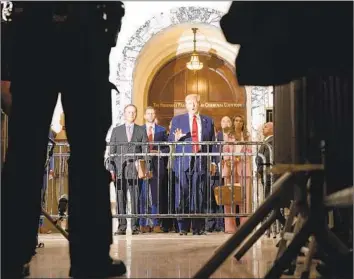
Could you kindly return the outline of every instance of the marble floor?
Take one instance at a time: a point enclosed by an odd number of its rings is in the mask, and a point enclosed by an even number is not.
[[[114,243],[111,248],[111,253],[112,257],[122,259],[126,264],[128,272],[124,278],[191,278],[194,274],[230,235],[219,233],[211,234],[204,236],[180,236],[174,233],[168,234],[153,234],[118,236],[114,236]],[[213,275],[212,278],[262,278],[272,263],[276,253],[275,244],[277,240],[264,237],[245,255],[243,259],[239,262],[232,257],[227,260]],[[44,243],[45,247],[37,249],[37,254],[33,259],[31,263],[31,276],[28,278],[67,278],[69,269],[68,242],[59,234],[49,234],[47,235],[40,235],[40,241]],[[310,275],[314,278],[315,274]]]

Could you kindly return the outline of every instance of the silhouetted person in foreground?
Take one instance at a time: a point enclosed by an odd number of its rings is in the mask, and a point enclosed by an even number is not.
[[[296,136],[296,148],[300,150],[296,155],[302,162],[321,163],[321,154],[318,147],[321,141],[325,140],[325,174],[327,195],[353,185],[353,18],[353,2],[336,1],[320,2],[311,1],[293,2],[263,2],[233,1],[229,11],[220,21],[220,25],[228,42],[241,45],[236,61],[237,77],[240,85],[274,86],[274,104],[281,103],[286,94],[292,93],[301,111],[297,111],[295,125],[299,132]],[[333,231],[340,236],[347,246],[352,248],[353,213],[351,209],[335,209],[342,218],[335,218]],[[341,257],[332,258],[328,268],[339,278],[353,278],[352,266],[353,256],[352,252]],[[283,108],[275,106],[274,159],[277,164],[277,157],[285,156],[278,151],[280,146],[289,146],[278,128],[289,122],[277,118]]]
[[[35,247],[35,241],[41,209],[41,190],[48,138],[48,132],[59,91],[62,95],[62,103],[66,118],[67,137],[71,148],[71,155],[69,161],[69,231],[71,266],[70,276],[80,278],[119,276],[125,273],[126,269],[124,263],[112,260],[109,255],[112,238],[112,220],[109,197],[109,184],[110,176],[104,167],[105,136],[111,124],[111,92],[112,86],[109,81],[109,56],[111,47],[115,46],[124,11],[123,3],[116,2],[14,2],[12,21],[9,25],[9,30],[1,40],[10,44],[11,53],[4,54],[10,65],[12,104],[9,126],[9,139],[8,152],[2,175],[2,274],[1,278],[15,279],[23,276],[23,266],[31,260]],[[87,202],[93,204],[94,211],[87,212]],[[27,161],[23,162],[24,155]]]

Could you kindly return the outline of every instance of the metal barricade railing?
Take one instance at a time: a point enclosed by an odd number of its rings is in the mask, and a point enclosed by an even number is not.
[[[271,146],[263,142],[244,142],[240,143],[230,142],[151,142],[145,143],[135,142],[127,143],[108,143],[109,148],[112,152],[108,156],[105,161],[107,169],[113,173],[114,183],[114,193],[117,210],[113,217],[118,218],[120,222],[127,218],[132,219],[138,224],[143,220],[148,225],[153,225],[163,219],[170,218],[184,218],[189,219],[204,218],[248,217],[260,204],[264,198],[264,188],[260,181],[258,171],[262,169],[264,183],[271,178],[271,185],[273,181],[272,175],[268,173],[267,166],[272,164],[273,159]],[[53,218],[64,217],[58,215],[59,198],[68,194],[68,174],[67,160],[70,155],[69,147],[66,143],[57,145],[53,155],[54,164],[54,173],[52,177],[48,167],[45,173],[45,180],[46,186],[44,208]],[[262,145],[269,149],[270,162],[266,162],[266,157],[257,151]],[[262,166],[256,167],[254,162],[257,157]],[[193,152],[193,145],[198,146],[200,152]]]
[[[210,213],[213,199],[211,190],[217,187],[219,194],[215,193],[219,200],[218,204],[223,205],[223,195],[231,195],[231,205],[233,210],[238,189],[232,186],[228,194],[222,187],[229,176],[228,185],[240,184],[241,190],[241,203],[243,208],[250,207],[247,200],[247,188],[252,187],[252,182],[257,170],[252,170],[251,164],[258,155],[263,163],[263,180],[267,180],[266,164],[264,155],[257,152],[259,146],[265,144],[260,142],[227,143],[221,142],[202,142],[198,143],[186,142],[141,143],[131,142],[129,143],[109,143],[115,152],[110,154],[108,159],[114,166],[110,169],[115,173],[118,183],[129,183],[122,180],[135,180],[135,187],[139,188],[139,179],[144,184],[155,184],[157,195],[161,193],[160,186],[167,187],[168,212],[151,213],[147,207],[142,212],[129,214],[123,213],[118,214],[114,217],[136,218],[167,218],[174,217],[193,218],[247,216],[252,213],[253,208],[242,213],[230,212],[232,213]],[[255,147],[250,150],[239,152],[224,152],[224,146]],[[178,210],[178,206],[172,206],[171,197],[174,191],[179,196],[183,190],[187,192],[183,198],[177,197],[176,201],[180,202],[182,209]],[[205,199],[203,208],[195,209],[197,198]],[[208,148],[201,148],[202,152],[190,152],[192,145],[204,146]],[[203,184],[203,198],[196,196],[199,185],[191,184]],[[260,193],[258,179],[256,179],[256,187],[253,187],[252,192]],[[256,201],[256,208],[262,198],[258,193]],[[157,196],[157,206],[160,210],[161,199]],[[142,193],[147,202],[150,194]],[[123,168],[129,168],[128,177],[124,177],[127,173]],[[151,146],[155,149],[153,153],[147,150]],[[145,177],[142,169],[142,168],[147,172]],[[151,177],[150,168],[154,169]],[[179,180],[173,184],[173,179]],[[176,191],[175,186],[181,187]],[[227,163],[229,170],[225,170]],[[213,167],[215,173],[210,172]],[[223,160],[226,156],[229,160]],[[166,180],[161,176],[167,176]],[[135,177],[131,177],[133,172]],[[194,173],[198,173],[197,178]],[[140,185],[140,189],[145,188]],[[142,152],[145,147],[146,151]]]

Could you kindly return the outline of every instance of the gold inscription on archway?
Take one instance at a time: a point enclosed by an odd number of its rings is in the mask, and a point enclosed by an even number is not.
[[[204,108],[242,108],[246,106],[243,104],[227,102],[218,103],[214,102],[213,103],[207,102],[203,103],[201,103],[201,107]],[[153,107],[158,108],[185,108],[185,103],[183,102],[175,102],[173,103],[153,103]]]

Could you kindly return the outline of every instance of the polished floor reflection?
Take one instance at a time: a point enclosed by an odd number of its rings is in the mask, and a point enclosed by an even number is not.
[[[122,259],[126,263],[128,272],[124,278],[191,278],[200,267],[229,236],[221,233],[202,236],[181,236],[174,234],[151,234],[128,236],[120,236],[114,237],[114,243],[112,246],[111,253],[114,258]],[[275,244],[278,240],[263,238],[245,255],[243,259],[239,262],[233,258],[229,258],[216,273],[211,278],[262,278],[271,264],[275,256],[276,252]],[[31,274],[30,278],[67,278],[69,269],[68,244],[66,240],[59,234],[52,234],[48,235],[40,235],[40,240],[45,244],[44,248],[37,249],[37,254],[33,259],[31,265]]]

